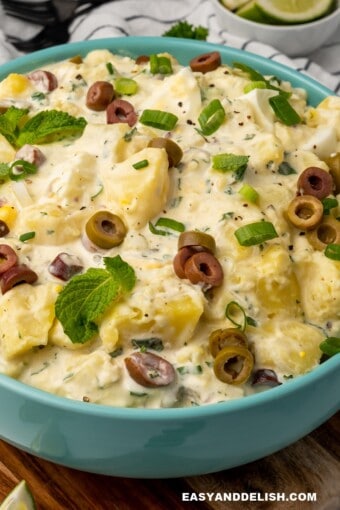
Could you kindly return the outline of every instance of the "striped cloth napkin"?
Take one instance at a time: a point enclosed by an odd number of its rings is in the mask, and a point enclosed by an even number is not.
[[[185,20],[196,26],[201,25],[209,29],[208,41],[246,50],[292,67],[311,76],[336,93],[340,94],[340,31],[325,45],[306,57],[289,58],[275,48],[254,40],[246,40],[236,36],[222,29],[215,14],[214,8],[210,0],[116,0],[109,2],[105,2],[98,6],[79,14],[80,9],[74,11],[68,28],[69,32],[68,41],[75,41],[122,36],[160,36],[173,25],[179,21]],[[38,32],[41,27],[7,15],[6,24],[0,31],[0,64],[23,53],[17,50],[6,39],[6,33],[20,33],[24,38]],[[62,12],[64,0],[55,0],[54,5]],[[4,16],[0,16],[0,30],[4,20]],[[87,4],[83,1],[78,4]]]

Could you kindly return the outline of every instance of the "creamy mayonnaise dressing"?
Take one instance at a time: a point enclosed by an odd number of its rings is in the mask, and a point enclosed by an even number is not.
[[[255,369],[266,368],[276,371],[280,381],[306,373],[318,365],[321,355],[319,344],[327,336],[337,336],[340,329],[340,265],[312,247],[302,233],[286,220],[287,205],[295,197],[297,176],[310,165],[329,171],[323,158],[340,151],[340,98],[326,98],[316,109],[306,105],[306,92],[283,81],[279,87],[292,93],[290,103],[303,119],[303,123],[290,127],[277,120],[267,100],[278,92],[268,89],[255,89],[245,94],[244,88],[250,81],[243,72],[223,65],[205,74],[195,73],[172,58],[173,75],[151,74],[148,62],[138,66],[133,59],[114,55],[106,49],[90,52],[80,63],[66,61],[50,64],[44,68],[56,76],[59,85],[55,90],[39,95],[34,84],[23,75],[11,75],[0,83],[0,104],[28,107],[30,116],[44,110],[57,109],[88,120],[82,137],[38,145],[46,158],[37,173],[22,181],[7,181],[0,187],[1,204],[13,206],[17,214],[10,226],[10,233],[0,241],[14,248],[20,259],[39,275],[35,285],[20,284],[0,297],[0,371],[28,384],[68,398],[119,406],[165,407],[198,405],[238,398],[253,391],[250,384],[239,386],[222,383],[214,374],[208,343],[209,334],[214,330],[234,326],[225,314],[226,305],[235,300],[254,321],[245,329],[255,360]],[[49,273],[49,264],[61,251],[79,257],[84,268],[103,267],[103,258],[119,255],[135,269],[137,281],[132,291],[108,308],[98,321],[99,334],[84,344],[72,343],[55,317],[54,304],[64,283]],[[198,230],[209,233],[216,241],[216,256],[224,271],[223,285],[208,291],[201,285],[177,277],[173,269],[173,259],[177,252],[178,232],[159,237],[150,231],[149,222],[155,223],[160,216],[184,223],[186,230]],[[138,121],[133,129],[125,123],[107,124],[105,111],[95,112],[86,107],[85,98],[89,86],[100,79],[113,83],[118,76],[133,78],[138,84],[137,94],[122,97],[132,104],[138,116],[146,109],[163,110],[178,115],[179,121],[171,133],[145,126]],[[146,389],[129,377],[123,359],[134,351],[131,339],[160,338],[165,346],[160,354],[176,368],[176,379],[170,386]],[[127,235],[120,246],[107,250],[89,248],[84,241],[84,226],[94,212],[105,209],[119,215],[127,227]],[[273,240],[251,247],[240,246],[234,234],[238,227],[260,220],[272,222],[279,236]],[[209,136],[201,136],[197,119],[205,105],[215,98],[220,99],[227,117],[216,132]],[[232,172],[222,173],[212,168],[212,156],[221,153],[250,156],[243,180],[237,181]],[[168,136],[182,148],[183,158],[177,166],[169,169],[165,150],[147,147],[150,139],[162,136]],[[9,163],[15,160],[15,150],[0,134],[0,162]],[[246,182],[260,194],[257,203],[248,202],[238,192]],[[278,171],[283,160],[297,172],[286,176]],[[148,167],[136,171],[132,164],[147,159]],[[34,231],[34,238],[21,243],[19,235]],[[108,63],[112,65],[115,74],[110,74]],[[339,207],[331,212],[339,216]]]

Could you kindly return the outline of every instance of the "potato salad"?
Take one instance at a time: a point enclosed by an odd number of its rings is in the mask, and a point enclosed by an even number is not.
[[[309,107],[307,93],[274,76],[265,76],[241,62],[224,64],[218,51],[197,55],[186,67],[166,52],[129,58],[101,49],[22,74],[10,73],[0,85],[0,372],[39,389],[71,399],[113,406],[158,408],[195,406],[236,399],[283,384],[312,370],[340,349],[340,97],[330,96],[315,107]]]

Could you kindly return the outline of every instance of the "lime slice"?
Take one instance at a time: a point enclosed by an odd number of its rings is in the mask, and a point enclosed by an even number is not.
[[[287,24],[302,23],[314,20],[324,16],[330,12],[334,4],[332,0],[256,0],[257,7],[263,12],[266,17],[271,18],[277,22]]]
[[[0,510],[35,510],[36,508],[34,500],[30,490],[25,480],[22,480],[10,493],[3,502],[0,507]]]
[[[257,2],[256,0],[252,0],[248,2],[243,6],[236,10],[236,14],[241,17],[255,22],[264,23],[268,22],[268,20],[263,11],[258,7]]]

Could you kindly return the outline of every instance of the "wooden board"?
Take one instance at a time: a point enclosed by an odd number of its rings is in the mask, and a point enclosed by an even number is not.
[[[33,492],[38,510],[156,510],[235,510],[340,510],[340,413],[338,413],[325,424],[303,439],[281,451],[256,462],[215,474],[179,479],[155,480],[137,480],[90,474],[59,466],[32,456],[0,441],[0,502],[21,479],[25,479]],[[259,493],[264,500],[266,493],[281,493],[288,497],[292,493],[308,493],[316,493],[317,501],[256,501],[230,502],[218,500],[228,493],[244,494]],[[205,497],[205,501],[189,501],[193,498]],[[207,494],[215,493],[210,502]],[[183,502],[183,497],[190,499]]]

